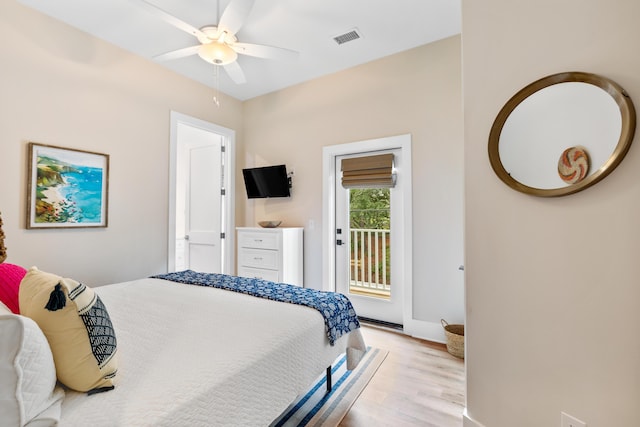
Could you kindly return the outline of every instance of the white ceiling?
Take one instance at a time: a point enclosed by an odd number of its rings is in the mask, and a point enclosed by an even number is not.
[[[219,90],[240,100],[248,99],[451,36],[461,32],[460,0],[257,0],[244,25],[237,33],[238,41],[276,46],[298,51],[300,56],[294,60],[271,60],[240,55],[238,61],[248,82],[237,86],[224,72],[220,72]],[[150,60],[156,55],[198,44],[195,37],[172,26],[127,0],[17,0],[22,3],[118,46]],[[147,0],[183,21],[197,28],[217,23],[217,0]],[[165,67],[214,88],[214,66],[195,56],[160,63]],[[332,38],[356,28],[362,38],[340,45]],[[219,8],[222,12],[231,0],[220,0]]]

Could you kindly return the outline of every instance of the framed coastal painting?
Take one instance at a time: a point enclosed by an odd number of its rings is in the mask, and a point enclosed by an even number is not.
[[[26,228],[30,229],[49,228],[70,228],[107,227],[109,155],[35,143],[28,143],[28,200]]]

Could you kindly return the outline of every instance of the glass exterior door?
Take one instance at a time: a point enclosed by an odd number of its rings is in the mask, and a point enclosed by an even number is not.
[[[394,198],[395,188],[355,188],[345,189],[341,184],[340,179],[336,179],[335,187],[336,225],[336,290],[348,296],[352,302],[359,316],[396,324],[403,324],[402,286],[394,286],[395,273],[393,266],[396,262],[394,248],[401,242],[393,241],[394,222],[399,220],[400,216],[394,213],[399,207]],[[356,154],[336,157],[336,170],[340,172],[342,159],[370,153]],[[394,156],[399,156],[394,149]]]

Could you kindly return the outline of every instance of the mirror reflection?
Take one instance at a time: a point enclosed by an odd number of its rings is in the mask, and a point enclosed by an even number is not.
[[[584,146],[590,159],[590,173],[593,173],[607,161],[616,147],[621,131],[621,117],[618,107],[613,98],[600,88],[587,83],[569,82],[547,87],[531,95],[516,107],[509,116],[505,123],[500,136],[499,153],[501,161],[506,171],[516,180],[529,186],[544,189],[550,189],[571,185],[563,181],[558,172],[558,161],[565,150],[575,146]]]

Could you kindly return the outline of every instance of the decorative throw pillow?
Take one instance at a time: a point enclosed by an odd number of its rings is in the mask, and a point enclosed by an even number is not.
[[[23,316],[11,314],[0,314],[0,336],[2,340],[0,347],[0,412],[0,425],[13,426],[37,425],[48,426],[55,425],[59,422],[61,411],[61,403],[64,393],[61,388],[56,387],[56,373],[53,358],[48,342],[37,324],[32,320]]]
[[[31,267],[20,285],[19,299],[22,314],[31,318],[38,324],[49,342],[55,363],[58,380],[67,387],[79,391],[85,391],[91,394],[114,389],[113,380],[117,371],[116,349],[117,345],[114,329],[105,306],[95,292],[85,285],[71,279],[40,271],[35,267]]]
[[[17,265],[6,263],[0,263],[0,299],[14,314],[20,314],[19,303],[19,287],[22,279],[23,279],[27,272],[23,267]]]

